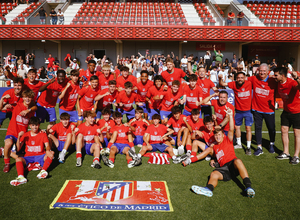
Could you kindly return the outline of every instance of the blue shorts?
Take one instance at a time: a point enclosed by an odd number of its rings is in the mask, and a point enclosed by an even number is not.
[[[91,148],[93,144],[94,143],[88,143],[90,144],[86,143],[85,143],[84,147],[85,147],[86,154],[89,155],[93,155],[93,153],[91,153]]]
[[[61,152],[63,150],[65,142],[63,141],[59,141],[59,146],[58,144],[57,150]]]
[[[206,143],[205,148],[205,150],[209,147]]]
[[[52,122],[57,120],[55,109],[56,108],[46,108],[42,106],[38,103],[37,102],[37,106],[36,117],[38,117],[39,118],[41,123],[48,122]]]
[[[248,111],[242,111],[236,110],[235,119],[235,125],[237,126],[241,126],[243,123],[243,119],[245,119],[245,125],[248,126],[252,126],[253,122],[253,116],[250,110]]]
[[[166,118],[170,119],[172,116],[172,112],[170,111],[160,111],[160,115],[162,120]]]
[[[109,141],[105,136],[104,140],[105,141],[101,143],[103,148],[106,148],[108,145]]]
[[[45,154],[41,155],[35,156],[26,156],[22,158],[24,158],[26,162],[26,167],[29,163],[33,163],[38,162],[42,167],[44,164],[44,160]]]
[[[175,141],[175,146],[177,146],[177,135],[175,136],[171,136],[173,135],[169,136]],[[182,136],[181,135],[180,140],[182,140]]]
[[[97,108],[96,112],[97,116],[96,117],[97,119],[101,119],[102,114],[102,110],[98,110]]]
[[[152,120],[152,116],[155,114],[159,114],[160,116],[160,110],[156,109],[149,109],[148,116],[148,120]]]
[[[228,135],[228,131],[225,131],[224,129],[224,133],[227,137]]]
[[[13,142],[14,145],[17,141],[17,138],[15,136],[11,135],[6,135],[4,140],[9,139],[11,139]]]
[[[182,114],[186,116],[190,116],[191,114],[191,112],[190,112],[185,109],[184,109]],[[200,112],[199,118],[201,118],[201,109]]]
[[[203,118],[207,116],[211,116],[212,114],[212,110],[211,106],[204,105],[202,106],[201,107],[201,111],[204,115],[204,117]]]
[[[140,145],[138,144],[143,145],[144,141],[143,140],[143,136],[139,135],[135,136],[134,142],[133,140],[134,145]]]
[[[66,111],[59,108],[59,115],[61,115],[63,113],[68,113],[70,116],[70,122],[72,122],[76,123],[78,120],[78,114],[76,110],[72,111]]]
[[[111,145],[117,147],[118,151],[119,154],[123,154],[123,152],[124,148],[128,147],[129,148],[131,147],[127,144],[117,143],[113,143],[115,144]]]
[[[152,145],[152,150],[153,152],[157,151],[164,152],[168,146],[167,145],[162,143],[163,144],[152,144],[151,147]]]
[[[4,120],[7,118],[11,119],[12,115],[12,112],[8,112],[8,113],[0,111],[0,125],[2,125]]]
[[[131,120],[134,116],[135,118],[135,109],[134,108],[130,111],[126,111],[122,109],[119,109],[120,113],[122,113],[123,116],[124,114],[127,116],[128,120]]]
[[[143,109],[144,113],[149,114],[149,107],[148,109],[146,103],[142,103],[144,104],[143,105],[138,107],[141,107]]]

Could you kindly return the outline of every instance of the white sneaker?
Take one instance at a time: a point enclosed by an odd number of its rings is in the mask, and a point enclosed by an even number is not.
[[[93,162],[91,166],[92,167],[98,169],[102,168],[101,167],[100,162],[97,160],[93,161]]]
[[[107,156],[102,155],[102,159],[105,165],[106,165],[111,168],[114,168],[114,163],[110,160],[108,159],[110,158],[105,157]]]
[[[234,144],[234,149],[242,149],[243,148],[242,145],[236,144],[235,146]]]
[[[83,166],[82,165],[82,159],[83,158],[79,157],[78,156],[76,166],[79,167]]]
[[[208,161],[212,160],[211,159],[211,156],[209,155],[207,156],[206,156],[205,160]]]
[[[12,186],[16,186],[27,183],[27,179],[23,176],[19,176],[21,177],[17,177],[14,181],[13,179],[10,183]]]
[[[128,164],[128,168],[130,168],[134,167],[134,165],[135,161],[133,160],[131,160]]]
[[[178,156],[178,149],[173,148],[173,153],[176,155],[174,156]]]
[[[65,154],[62,152],[61,153],[60,151],[59,156],[58,158],[60,163],[64,163],[65,158]]]
[[[184,146],[182,145],[178,147],[178,154],[180,155],[184,154]]]
[[[39,174],[37,176],[38,179],[44,179],[48,176],[48,172],[44,170],[41,170]]]

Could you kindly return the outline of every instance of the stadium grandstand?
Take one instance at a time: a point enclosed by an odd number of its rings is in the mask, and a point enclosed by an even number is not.
[[[300,40],[300,2],[291,0],[287,1],[254,1],[232,0],[157,0],[147,1],[139,0],[117,1],[94,0],[90,1],[72,1],[58,0],[36,1],[1,1],[0,18],[2,22],[0,28],[0,54],[3,59],[8,53],[24,57],[29,53],[35,54],[35,67],[38,68],[45,65],[45,60],[51,53],[60,63],[64,69],[64,59],[68,53],[82,63],[81,68],[86,68],[85,58],[91,53],[102,59],[105,54],[115,65],[118,56],[125,57],[149,51],[149,55],[168,54],[172,52],[181,59],[183,54],[192,55],[199,58],[204,56],[207,50],[212,51],[214,43],[221,49],[225,59],[232,59],[234,53],[238,58],[242,57],[246,60],[251,60],[258,54],[260,59],[264,62],[275,59],[280,62],[292,61],[294,69],[300,68],[300,48],[298,44]],[[56,14],[61,10],[62,17],[54,17],[59,21],[54,22],[51,13],[52,8]],[[233,19],[228,19],[229,13],[235,14]],[[42,8],[47,15],[40,14]],[[45,24],[41,21],[45,15]],[[237,17],[241,11],[242,17]]]

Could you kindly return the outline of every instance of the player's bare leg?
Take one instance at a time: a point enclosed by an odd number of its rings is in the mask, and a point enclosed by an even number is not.
[[[289,154],[289,138],[288,134],[289,128],[288,126],[281,126],[281,133],[283,145],[283,153],[287,154],[288,156]],[[295,140],[296,142],[296,139]]]
[[[101,146],[99,144],[95,143],[93,144],[92,145],[90,151],[93,155],[94,157],[93,162],[91,166],[94,168],[100,169],[101,168],[100,161],[100,150]]]
[[[210,176],[210,178],[208,182],[208,185],[210,185],[210,184],[214,186],[214,189],[217,185],[219,180],[223,180],[223,175],[218,171],[213,171]]]
[[[118,150],[116,146],[112,146],[110,150],[109,158],[114,164],[115,156],[118,152]]]
[[[84,138],[82,134],[78,134],[76,141],[76,155],[77,161],[76,166],[80,167],[82,164],[82,155],[81,150],[83,146],[84,142]]]

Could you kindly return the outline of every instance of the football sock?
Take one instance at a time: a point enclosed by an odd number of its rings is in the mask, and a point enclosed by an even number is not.
[[[251,141],[247,141],[247,148],[250,149],[251,145]]]
[[[192,163],[196,162],[197,160],[198,162],[198,158],[195,156],[191,158],[190,158]]]
[[[110,158],[108,159],[112,161],[113,164],[115,161],[115,159],[114,158]]]
[[[127,161],[128,165],[132,160],[133,159],[128,159]]]
[[[110,149],[113,143],[109,142],[107,146],[107,148],[109,148]]]
[[[68,150],[64,149],[62,151],[65,155],[67,151]]]
[[[192,146],[190,145],[186,145],[186,149],[187,151],[191,151],[192,150]]]
[[[196,157],[197,153],[198,152],[191,152],[191,156]]]
[[[6,164],[10,164],[10,158],[4,158],[4,163]]]
[[[251,187],[251,182],[249,178],[250,177],[245,177],[243,180],[243,184],[244,184],[246,188]]]
[[[77,152],[76,154],[76,158],[82,157],[82,156],[81,152]]]
[[[129,142],[129,145],[131,148],[134,147],[134,143],[133,142]]]
[[[43,166],[43,170],[47,171],[46,170],[48,169],[52,162],[52,159],[48,157],[47,157],[45,161]]]
[[[241,145],[241,137],[237,138],[236,137],[237,145]]]
[[[205,187],[212,191],[214,190],[214,186],[211,184],[209,184]]]
[[[100,162],[99,161],[99,157],[95,157],[93,160],[93,162],[96,161]]]
[[[24,173],[24,166],[22,162],[21,161],[17,161],[19,162],[16,162],[16,167],[18,175],[18,176],[22,175],[23,177]]]

